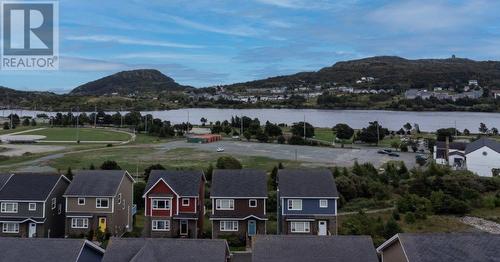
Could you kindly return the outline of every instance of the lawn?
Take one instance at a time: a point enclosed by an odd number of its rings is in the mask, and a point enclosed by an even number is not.
[[[41,127],[33,126],[35,127],[29,126],[19,126],[14,129],[10,129],[4,130],[6,129],[0,129],[0,135],[3,135],[12,133],[19,132],[31,129],[39,128]]]
[[[53,141],[77,141],[77,133],[78,131],[80,141],[125,141],[130,139],[130,135],[123,133],[110,130],[101,129],[85,128],[79,128],[78,130],[75,128],[47,128],[42,130],[38,130],[31,132],[23,133],[26,135],[38,135],[47,136],[46,140]]]

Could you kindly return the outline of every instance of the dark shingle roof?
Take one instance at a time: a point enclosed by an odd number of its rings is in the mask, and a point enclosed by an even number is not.
[[[40,173],[19,173],[13,175],[1,189],[0,192],[0,199],[9,200],[30,200],[43,201],[47,198],[61,176],[56,174]]]
[[[1,253],[0,258],[0,262],[8,262],[15,261],[30,262],[47,261],[56,262],[77,261],[83,246],[84,245],[98,252],[102,257],[102,250],[82,239],[59,239],[37,238],[10,238],[0,238],[0,247]]]
[[[481,148],[484,146],[486,146],[495,151],[499,153],[500,153],[500,143],[495,140],[490,139],[483,137],[481,137],[481,138],[475,141],[470,143],[466,146],[465,153],[468,154]]]
[[[178,194],[181,196],[198,196],[199,192],[200,183],[204,176],[202,171],[176,170],[152,170],[149,177],[147,185],[144,192],[148,191],[157,183],[160,178],[167,182],[170,187]]]
[[[479,261],[500,261],[500,235],[496,235],[484,233],[435,233],[419,234],[403,233],[398,235],[401,243],[410,262],[454,262]]]
[[[332,173],[326,169],[282,169],[278,171],[278,184],[280,195],[280,197],[338,197],[338,193]]]
[[[126,171],[122,170],[89,170],[87,171],[80,171],[76,172],[72,181],[70,185],[64,194],[66,196],[115,196],[116,193],[124,176],[126,176]]]
[[[305,261],[312,262],[331,262],[335,261],[366,262],[379,262],[371,237],[367,236],[303,236],[281,235],[260,235],[256,237],[253,250],[252,262],[301,262]]]
[[[200,239],[163,239],[157,238],[153,239],[137,238],[111,238],[102,262],[145,261],[165,261],[188,262],[204,261],[205,262],[226,262],[226,255],[229,251],[225,240]]]
[[[7,181],[12,175],[13,174],[6,174],[0,173],[0,191],[4,185]]]
[[[265,172],[260,170],[247,169],[233,170],[224,170],[215,170],[212,177],[212,182],[211,197],[267,197],[267,176]]]

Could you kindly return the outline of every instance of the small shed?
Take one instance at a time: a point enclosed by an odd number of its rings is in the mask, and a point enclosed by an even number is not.
[[[189,135],[187,138],[187,142],[190,143],[210,143],[214,142],[219,141],[223,138],[222,137],[221,135],[213,134],[205,134],[201,135]]]

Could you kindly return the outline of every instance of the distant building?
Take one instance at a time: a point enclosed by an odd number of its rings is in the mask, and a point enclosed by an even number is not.
[[[468,170],[482,176],[490,177],[496,174],[500,171],[500,143],[495,140],[483,137],[473,142],[468,144],[465,149],[466,162]]]
[[[467,143],[463,142],[453,142],[446,144],[446,142],[441,141],[437,141],[434,147],[433,157],[437,164],[454,166],[452,167],[459,168],[465,167],[465,150]]]
[[[471,86],[479,86],[478,80],[469,80],[468,85]]]

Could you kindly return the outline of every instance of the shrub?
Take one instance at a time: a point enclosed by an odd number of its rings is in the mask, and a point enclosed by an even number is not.
[[[400,214],[398,210],[396,209],[394,209],[392,213],[392,218],[397,221],[401,220],[400,219]]]
[[[221,169],[242,169],[242,165],[241,164],[237,159],[230,156],[223,156],[218,159],[216,164],[216,168]]]
[[[240,247],[245,246],[245,241],[238,236],[236,235],[222,235],[218,237],[221,239],[225,239],[228,243],[229,246],[234,247]]]
[[[398,233],[401,233],[402,231],[401,227],[399,225],[394,218],[390,218],[387,222],[384,227],[384,236],[385,238],[389,238],[393,236]]]
[[[289,139],[288,143],[292,145],[303,145],[305,144],[305,140],[302,137],[298,136],[293,136]]]
[[[412,212],[407,212],[405,215],[404,219],[407,224],[414,224],[416,222],[416,218],[414,213]]]
[[[100,169],[105,170],[121,170],[121,167],[114,161],[108,160],[104,162],[103,163],[100,167]]]
[[[286,141],[285,137],[283,136],[278,136],[277,141],[279,144],[284,144]]]

